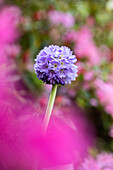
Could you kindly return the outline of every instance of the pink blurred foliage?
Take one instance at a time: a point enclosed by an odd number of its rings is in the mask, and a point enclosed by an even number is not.
[[[100,63],[100,56],[99,51],[94,42],[93,39],[91,31],[86,27],[84,26],[85,27],[81,28],[81,30],[76,33],[76,40],[75,49],[74,51],[76,55],[77,53],[77,56],[81,58],[83,57],[87,57],[89,61],[92,65],[95,65]]]
[[[65,13],[57,11],[50,11],[48,14],[50,22],[53,24],[57,25],[62,24],[64,27],[69,28],[73,26],[75,21],[73,15],[70,13]]]
[[[83,83],[83,87],[85,90],[89,90],[91,86],[91,83],[87,82],[85,82]]]
[[[74,152],[75,158],[74,162],[75,164],[76,169],[78,166],[86,155],[87,155],[88,151],[89,148],[90,150],[90,147],[94,146],[95,139],[96,135],[95,133],[95,129],[90,121],[89,122],[85,116],[85,112],[84,114],[77,106],[73,106],[72,104],[69,106],[68,107],[67,104],[60,110],[63,113],[59,115],[62,117],[63,120],[65,117],[65,120],[66,124],[70,126],[74,131],[75,129],[75,135],[74,139],[75,145],[75,154]],[[71,107],[71,111],[70,113],[70,109]],[[64,114],[64,118],[63,117]]]
[[[9,45],[9,44],[5,46],[7,47],[5,47],[7,55],[14,59],[16,58],[14,57],[16,57],[20,54],[21,50],[21,48],[19,44],[13,44]]]
[[[71,30],[67,32],[66,32],[63,37],[64,43],[66,41],[70,41],[74,42],[76,39],[76,31],[75,30]]]
[[[110,50],[106,45],[102,44],[102,46],[101,44],[99,48],[101,59],[101,63],[102,61],[109,62],[110,62],[111,58],[111,51]]]
[[[97,167],[93,158],[94,157],[89,156],[91,157],[86,158],[84,162],[83,162],[81,167],[77,169],[80,170],[97,170]]]
[[[95,84],[94,82],[96,90],[96,94],[100,102],[105,108],[106,112],[109,114],[113,117],[113,97],[112,99],[113,93],[113,84],[110,82],[105,82],[99,79],[95,80]]]
[[[86,70],[84,63],[80,61],[77,62],[78,70],[78,74],[85,74]]]
[[[4,6],[6,7],[2,7],[0,13],[0,38],[1,36],[0,40],[0,44],[3,44],[10,43],[14,42],[17,37],[18,39],[19,33],[19,29],[18,31],[17,26],[19,22],[19,18],[21,14],[20,9],[18,7],[14,6]]]
[[[2,73],[0,76],[0,137],[0,168],[3,170],[17,169],[20,170],[28,170],[35,169],[39,170],[47,167],[64,165],[70,163],[74,163],[76,167],[78,166],[86,154],[87,154],[88,148],[92,146],[94,141],[95,137],[92,126],[83,115],[80,110],[73,106],[71,106],[71,113],[70,110],[70,106],[60,109],[62,117],[54,116],[51,120],[45,137],[43,137],[40,130],[41,128],[41,124],[43,117],[36,105],[38,105],[38,102],[27,98],[27,100],[21,96],[17,90],[16,90],[13,82],[8,83],[7,78],[12,75],[7,74],[7,67],[2,67]],[[55,109],[56,115],[59,109]]]
[[[13,115],[8,114],[4,114],[6,115],[1,114],[0,117],[1,117],[0,122],[1,122],[0,127],[2,131],[0,131],[0,145],[2,146],[0,149],[0,165],[2,169],[2,170],[7,169],[7,170],[14,169],[20,169],[18,170],[24,169],[28,170],[35,169],[39,170],[46,167],[50,166],[54,166],[60,164],[64,164],[69,162],[72,161],[73,149],[73,139],[71,135],[71,131],[69,129],[66,125],[61,123],[61,121],[56,119],[54,122],[54,124],[50,124],[47,132],[45,137],[43,137],[40,133],[41,124],[42,120],[40,117],[36,116],[21,116],[20,119],[14,119]],[[66,142],[64,144],[64,140],[65,138]],[[35,168],[32,167],[35,166]]]
[[[110,127],[109,136],[113,138],[113,125]]]
[[[97,99],[93,98],[90,99],[90,104],[95,107],[98,106],[98,102]]]
[[[0,64],[1,64],[5,63],[7,59],[6,48],[8,46],[10,46],[10,43],[14,43],[17,38],[19,37],[20,33],[19,28],[18,30],[19,19],[20,21],[21,12],[19,8],[15,6],[2,6],[0,9],[1,9],[0,14]],[[13,50],[12,52],[12,54],[14,50],[12,49]]]
[[[84,26],[78,31],[71,30],[70,32],[66,33],[64,37],[64,41],[73,41],[75,45],[74,46],[74,51],[78,58],[80,58],[80,59],[85,57],[89,61],[91,65],[96,65],[100,63],[100,54],[99,50],[93,40],[92,32],[91,31],[87,26]]]
[[[92,71],[87,71],[84,75],[84,80],[87,81],[91,81],[94,77],[94,72]]]
[[[113,138],[113,125],[110,127],[109,136]]]
[[[5,168],[10,170],[12,168],[16,169],[18,167],[19,170],[24,169],[28,170],[35,165],[38,167],[37,170],[40,170],[41,168],[45,168],[53,166],[57,166],[64,165],[70,163],[74,163],[75,167],[79,165],[87,153],[89,147],[93,146],[95,137],[94,132],[92,126],[86,119],[80,111],[75,108],[71,106],[71,114],[70,111],[70,107],[65,107],[61,109],[61,117],[55,116],[52,117],[45,137],[41,134],[41,124],[43,117],[37,114],[36,110],[33,110],[33,104],[27,103],[23,108],[23,104],[15,98],[13,101],[6,100],[5,95],[5,103],[3,98],[1,98],[2,102],[2,110],[0,113],[0,145],[2,146],[0,149],[0,165],[2,168],[4,170]],[[12,91],[10,91],[11,95],[10,98],[12,99],[14,97]],[[57,116],[57,109],[55,114]],[[18,104],[19,106],[20,109],[18,109]],[[17,100],[17,102],[14,101]],[[75,112],[76,109],[76,114]]]
[[[98,154],[96,158],[94,159],[93,157],[89,156],[89,157],[85,159],[84,163],[83,163],[81,168],[78,170],[103,170],[101,169],[108,170],[113,170],[113,154],[111,153],[107,153],[103,152],[99,154]]]

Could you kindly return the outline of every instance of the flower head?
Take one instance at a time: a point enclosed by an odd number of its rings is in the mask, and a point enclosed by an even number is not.
[[[56,45],[51,45],[48,47],[46,47],[42,50],[40,52],[37,56],[36,60],[35,60],[36,62],[34,66],[35,71],[37,75],[37,78],[41,79],[44,82],[48,84],[62,84],[62,85],[66,84],[71,83],[71,81],[75,80],[77,76],[77,66],[74,64],[77,60],[75,55],[73,55],[69,48],[65,46],[62,46],[60,47]]]

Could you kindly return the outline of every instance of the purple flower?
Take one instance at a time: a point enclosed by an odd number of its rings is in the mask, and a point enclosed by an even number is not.
[[[71,83],[71,81],[75,80],[77,76],[77,66],[74,64],[77,60],[75,55],[73,55],[69,48],[65,46],[62,46],[60,47],[56,45],[51,45],[48,47],[46,47],[42,50],[40,52],[35,60],[36,62],[34,66],[35,71],[37,75],[37,78],[41,79],[44,83],[51,84],[62,84],[62,85],[66,84]]]

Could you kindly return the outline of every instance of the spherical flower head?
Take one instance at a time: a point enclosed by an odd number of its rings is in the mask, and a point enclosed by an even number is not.
[[[76,79],[77,75],[77,67],[75,64],[76,60],[77,62],[76,56],[71,53],[73,53],[68,47],[64,46],[58,47],[60,46],[55,45],[51,45],[48,47],[46,47],[42,50],[40,52],[35,60],[36,62],[34,66],[35,71],[37,75],[37,78],[41,79],[44,83],[51,84],[63,84],[61,85],[67,84],[71,84],[71,81],[73,81]]]

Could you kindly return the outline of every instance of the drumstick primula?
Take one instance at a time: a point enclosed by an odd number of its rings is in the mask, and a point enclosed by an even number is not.
[[[75,63],[77,60],[75,55],[73,55],[73,53],[68,47],[64,46],[59,47],[58,45],[49,45],[48,47],[44,47],[44,49],[40,51],[35,60],[36,62],[34,66],[35,72],[37,74],[37,78],[41,80],[45,83],[47,84],[51,84],[52,86],[51,94],[49,100],[48,105],[44,119],[42,127],[43,127],[44,133],[46,132],[47,128],[50,118],[54,102],[56,94],[57,89],[57,85],[61,84],[59,85],[71,84],[71,80],[72,81],[76,80],[77,74],[77,67],[75,64]]]

